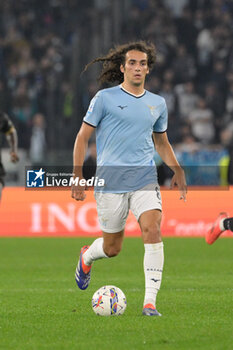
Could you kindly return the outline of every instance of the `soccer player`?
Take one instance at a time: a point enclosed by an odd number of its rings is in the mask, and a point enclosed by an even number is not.
[[[156,307],[156,296],[161,284],[164,259],[163,243],[161,237],[160,228],[162,213],[160,191],[158,186],[155,165],[153,160],[154,146],[164,162],[173,170],[174,175],[171,181],[171,187],[177,185],[180,193],[180,199],[186,200],[186,184],[184,172],[176,158],[167,136],[167,109],[165,99],[146,90],[144,86],[146,77],[155,63],[155,49],[154,45],[139,41],[115,47],[106,56],[97,58],[88,65],[97,62],[103,62],[103,69],[99,79],[104,83],[120,83],[120,85],[100,90],[92,100],[75,142],[73,157],[75,177],[82,178],[82,167],[89,139],[94,129],[96,129],[97,157],[97,172],[106,170],[106,183],[103,190],[95,190],[99,223],[102,231],[102,237],[95,240],[91,245],[82,247],[76,273],[76,281],[80,289],[85,289],[89,286],[92,263],[98,259],[114,257],[121,251],[126,220],[130,208],[137,219],[141,230],[145,249],[144,257],[145,293],[143,308],[143,315],[154,316],[161,316]],[[85,199],[85,189],[81,186],[72,185],[72,198],[81,201]],[[112,171],[112,177],[107,173]]]
[[[205,239],[206,237],[206,242],[209,244],[213,244],[224,231],[229,230],[233,232],[233,217],[229,217],[229,215],[225,212],[223,212],[219,214],[216,220],[211,227],[207,233]]]
[[[14,163],[18,161],[19,159],[17,151],[17,133],[12,122],[6,113],[4,113],[0,111],[0,132],[1,132],[5,134],[9,144],[10,148],[10,157],[12,162]],[[5,171],[3,165],[1,161],[1,152],[0,154],[0,200],[1,198],[2,190],[4,186],[4,181]]]

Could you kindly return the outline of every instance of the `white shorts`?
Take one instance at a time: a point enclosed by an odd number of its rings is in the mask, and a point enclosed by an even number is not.
[[[130,209],[138,221],[141,214],[146,211],[150,210],[155,209],[162,211],[162,203],[160,191],[159,186],[154,184],[149,184],[143,188],[132,192],[122,193],[109,193],[95,192],[95,197],[97,205],[97,209],[99,222],[101,230],[108,233],[114,233],[122,231],[124,229],[127,217]]]

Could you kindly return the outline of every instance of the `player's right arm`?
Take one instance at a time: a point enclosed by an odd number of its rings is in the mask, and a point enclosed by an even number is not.
[[[17,137],[17,133],[15,128],[12,122],[7,114],[1,111],[0,112],[0,132],[2,132],[4,133],[6,137],[10,147],[10,151],[11,161],[14,163],[18,161],[19,160],[17,148],[18,141]]]
[[[10,154],[11,160],[14,164],[15,163],[19,161],[18,150],[17,152],[18,139],[16,129],[12,126],[9,131],[5,133],[6,137],[10,147]]]
[[[83,122],[83,123],[77,135],[74,146],[73,153],[73,173],[74,179],[78,177],[80,182],[80,180],[84,178],[83,177],[82,169],[87,149],[88,145],[88,142],[95,128],[90,125]],[[74,199],[83,201],[86,197],[85,190],[85,186],[82,186],[73,184],[71,189],[72,193],[71,195]]]

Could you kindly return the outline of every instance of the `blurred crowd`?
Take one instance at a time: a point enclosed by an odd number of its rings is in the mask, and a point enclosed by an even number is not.
[[[233,5],[233,1],[215,0],[211,1],[205,0],[200,1],[184,0],[173,1],[169,0],[161,1],[143,1],[135,0],[132,9],[132,17],[129,27],[129,38],[131,39],[136,30],[155,43],[158,51],[157,66],[147,87],[165,97],[168,106],[170,126],[168,130],[170,140],[174,143],[184,144],[184,147],[195,148],[201,145],[209,145],[230,142],[227,138],[223,138],[222,134],[225,129],[233,128]]]
[[[163,96],[166,100],[169,113],[169,138],[178,148],[192,151],[204,146],[222,145],[233,149],[233,1],[226,0],[120,0],[117,6],[125,5],[120,25],[118,43],[142,39],[152,41],[157,47],[157,63],[148,80],[146,88]],[[99,88],[95,80],[96,75],[88,79],[81,87],[81,97],[79,105],[75,105],[75,97],[80,86],[72,84],[72,68],[75,63],[72,53],[75,35],[80,32],[86,46],[90,44],[88,38],[91,33],[90,24],[94,16],[107,15],[103,8],[111,5],[106,1],[101,2],[92,0],[85,2],[72,0],[62,1],[58,0],[22,1],[5,0],[0,2],[0,109],[8,112],[15,124],[19,135],[19,147],[27,149],[31,157],[38,157],[37,146],[43,159],[46,150],[63,149],[71,149],[73,145],[76,129],[90,100]],[[93,57],[87,56],[83,62],[88,63]],[[110,41],[109,48],[116,43]],[[100,55],[107,52],[99,52]]]

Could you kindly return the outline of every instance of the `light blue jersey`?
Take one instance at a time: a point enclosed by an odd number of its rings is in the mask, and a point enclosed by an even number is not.
[[[154,146],[152,136],[152,132],[164,133],[167,129],[167,108],[164,98],[145,90],[143,94],[139,96],[134,95],[123,89],[121,85],[110,88],[100,90],[91,101],[88,111],[84,118],[84,122],[96,128],[97,162],[98,169],[96,176],[105,178],[105,186],[103,190],[107,192],[119,193],[133,191],[141,188],[150,183],[157,183],[157,173],[153,159],[154,153]],[[98,191],[102,190],[97,188],[95,189]]]

